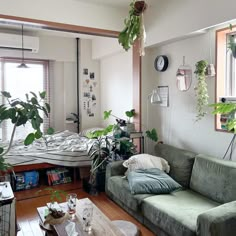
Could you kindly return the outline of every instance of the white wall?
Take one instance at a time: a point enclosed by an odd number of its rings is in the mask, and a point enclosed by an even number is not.
[[[92,60],[92,40],[88,39],[81,39],[80,42],[80,98],[80,108],[81,122],[80,126],[81,130],[88,128],[101,126],[101,119],[100,106],[101,102],[100,97],[100,64],[98,60]],[[90,98],[86,98],[84,95],[84,92],[89,92]],[[88,75],[84,75],[83,70],[88,68]],[[94,115],[95,116],[88,116],[88,108]],[[95,77],[94,79],[90,79],[90,73],[94,73]],[[95,94],[96,100],[93,102],[91,98]],[[92,86],[92,91],[90,90],[90,86]],[[93,85],[95,81],[96,85]]]
[[[36,19],[77,25],[91,27],[104,29],[117,30],[121,29],[123,24],[123,20],[127,12],[122,9],[99,5],[95,5],[74,0],[49,0],[51,1],[43,0],[38,1],[34,0],[23,0],[19,1],[15,0],[11,1],[6,0],[2,0],[1,3],[0,10],[1,14]]]
[[[183,40],[147,50],[147,54],[143,59],[143,98],[142,103],[143,107],[147,107],[147,99],[148,93],[150,93],[154,86],[161,85],[169,85],[169,95],[170,103],[169,107],[161,107],[157,105],[149,106],[148,120],[149,122],[149,128],[157,128],[157,130],[161,140],[168,144],[181,148],[194,151],[198,153],[204,153],[222,158],[227,148],[232,137],[232,134],[216,132],[214,128],[214,117],[211,113],[212,109],[209,108],[209,113],[200,121],[196,122],[196,100],[194,88],[197,82],[194,73],[191,88],[186,92],[182,92],[177,89],[176,82],[176,73],[177,69],[182,63],[182,57],[186,56],[186,64],[190,65],[194,71],[196,62],[203,59],[212,62],[214,61],[214,32],[209,33],[195,37]],[[156,72],[153,65],[156,55],[164,54],[169,57],[169,68],[164,72]],[[208,78],[207,80],[209,97],[209,103],[214,103],[215,95],[215,78]],[[147,118],[145,110],[143,108],[143,119],[147,125]],[[211,47],[212,58],[210,58],[210,49]]]
[[[118,40],[119,39],[115,38],[97,37],[92,40],[92,58],[95,59],[101,59],[108,56],[111,56],[119,52],[122,52],[123,50],[123,49],[118,42]]]
[[[132,82],[132,51],[130,50],[129,52],[125,52],[119,53],[103,59],[100,61],[101,91],[101,108],[102,116],[104,111],[112,110],[113,114],[121,118],[126,119],[125,111],[133,109],[132,102],[133,93]],[[115,122],[115,119],[111,117],[110,119],[104,122],[104,125],[110,124]]]
[[[33,53],[25,52],[25,58],[40,59],[50,60],[50,66],[53,68],[50,68],[50,83],[55,89],[50,91],[51,100],[50,102],[52,110],[51,113],[51,126],[55,128],[56,131],[68,129],[76,132],[76,124],[66,124],[65,120],[70,114],[72,112],[76,113],[77,109],[76,88],[76,43],[75,39],[69,38],[62,38],[51,36],[41,36],[40,39],[40,47],[38,53]],[[17,57],[21,58],[21,51],[11,50],[0,50],[0,55],[3,57]]]
[[[214,0],[197,0],[199,1],[191,0],[183,0],[179,1],[167,0],[159,0],[157,7],[149,7],[146,12],[145,17],[145,24],[147,32],[147,44],[148,46],[170,40],[187,35],[195,31],[214,26],[215,25],[223,23],[223,22],[232,20],[236,18],[235,11],[236,6],[236,2],[233,0],[216,1]]]

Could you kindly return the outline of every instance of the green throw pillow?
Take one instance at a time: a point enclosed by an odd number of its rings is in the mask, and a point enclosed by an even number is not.
[[[129,173],[127,177],[128,179],[130,189],[132,194],[164,194],[172,192],[176,190],[180,190],[183,187],[179,184],[163,171],[159,169],[155,168],[149,168],[151,169],[147,169],[143,170],[141,169],[130,172]]]

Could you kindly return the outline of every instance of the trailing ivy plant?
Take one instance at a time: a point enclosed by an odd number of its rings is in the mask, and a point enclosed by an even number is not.
[[[147,5],[146,5],[145,1],[139,1],[133,0],[130,5],[129,15],[128,16],[124,21],[125,26],[123,30],[120,33],[118,39],[119,42],[127,52],[134,43],[137,38],[142,38],[143,41],[145,41],[145,30],[143,25],[142,14],[145,10]]]
[[[207,88],[206,77],[206,69],[208,64],[207,61],[203,60],[199,61],[198,61],[195,66],[196,66],[195,72],[194,72],[197,76],[197,85],[195,88],[197,99],[197,116],[196,114],[197,121],[200,120],[207,114],[206,109],[206,108],[208,104],[208,99],[209,97]]]
[[[31,144],[34,140],[41,138],[43,134],[40,127],[43,122],[43,118],[40,116],[39,111],[43,111],[43,112],[47,117],[50,112],[50,108],[49,104],[45,102],[46,92],[39,92],[38,97],[34,92],[30,92],[30,95],[26,93],[26,101],[21,101],[23,100],[17,98],[13,99],[10,93],[6,91],[1,91],[1,94],[6,102],[5,104],[0,105],[0,124],[5,120],[10,120],[13,125],[13,128],[8,146],[4,147],[0,145],[0,171],[6,171],[11,168],[11,165],[5,162],[4,156],[9,152],[12,146],[15,133],[17,127],[24,125],[28,122],[30,123],[34,131],[28,134],[24,141],[24,143],[26,146]],[[51,127],[47,131],[48,134],[52,134],[54,131]],[[44,102],[44,104],[45,105],[40,104]]]

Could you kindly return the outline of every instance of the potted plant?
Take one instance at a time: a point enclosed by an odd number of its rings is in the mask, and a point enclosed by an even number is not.
[[[233,57],[236,58],[236,39],[235,34],[231,34],[230,36],[229,34],[228,41],[228,50],[229,48],[231,52]],[[231,23],[229,27],[229,28],[231,32],[233,28]]]
[[[197,81],[197,85],[195,88],[197,99],[197,117],[196,115],[197,121],[202,119],[207,113],[206,111],[206,107],[208,104],[208,99],[209,97],[207,88],[206,77],[206,71],[208,63],[204,60],[203,60],[196,62],[196,68],[194,73],[196,74],[198,82]]]
[[[99,191],[104,191],[105,185],[105,174],[106,166],[110,157],[111,145],[110,141],[108,139],[107,134],[111,132],[112,132],[114,126],[113,125],[109,125],[104,129],[96,131],[93,132],[88,135],[88,138],[94,139],[93,143],[92,144],[88,150],[88,153],[92,161],[89,180],[84,178],[83,182],[83,186],[85,190],[91,194],[95,194]]]
[[[19,99],[12,99],[11,94],[5,91],[2,91],[1,94],[6,102],[7,103],[0,106],[0,124],[5,120],[10,120],[14,125],[8,147],[0,147],[0,171],[5,172],[9,169],[11,169],[11,165],[5,162],[4,156],[9,152],[12,146],[15,133],[17,127],[24,125],[28,122],[30,122],[32,127],[34,131],[28,134],[24,141],[24,145],[30,145],[33,141],[42,137],[43,133],[41,130],[41,124],[43,123],[43,119],[40,115],[39,111],[43,111],[47,117],[50,111],[50,107],[48,103],[44,102],[46,97],[46,92],[39,92],[38,97],[34,92],[30,92],[31,96],[28,94],[26,94],[26,102]],[[51,128],[48,129],[48,134],[51,134],[55,131]],[[41,105],[42,101],[45,104]]]
[[[62,190],[57,190],[49,187],[38,191],[35,193],[38,194],[42,192],[42,191],[46,191],[47,194],[50,194],[50,198],[51,202],[48,204],[47,205],[48,209],[48,213],[46,213],[44,224],[48,224],[52,225],[56,224],[60,224],[67,219],[69,219],[69,215],[61,210],[61,209],[57,202],[54,201],[56,200],[61,203],[63,195],[64,196],[66,196],[66,192]]]
[[[227,102],[223,102],[221,103],[211,104],[210,107],[214,107],[214,111],[212,113],[216,115],[217,114],[221,114],[226,115],[227,119],[226,123],[226,127],[228,131],[236,133],[236,120],[235,116],[236,110],[236,103]]]
[[[146,37],[146,36],[143,19],[143,14],[147,7],[147,5],[145,1],[141,1],[133,0],[130,5],[129,15],[128,16],[124,21],[125,26],[123,30],[120,33],[118,39],[119,42],[127,52],[134,43],[136,39],[141,39],[140,55],[144,55],[144,45]]]
[[[132,119],[135,115],[135,109],[131,109],[130,111],[126,111],[125,113],[128,118],[127,117],[126,132],[128,133],[133,132],[135,131],[135,127],[134,123],[131,122],[131,117]]]

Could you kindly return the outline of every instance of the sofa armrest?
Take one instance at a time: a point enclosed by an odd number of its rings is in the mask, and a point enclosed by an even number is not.
[[[118,176],[124,175],[124,174],[127,169],[123,166],[123,162],[125,161],[116,161],[109,163],[106,168],[106,172],[105,187],[105,191],[109,196],[108,186],[108,182],[109,178],[113,176],[117,176],[120,175]]]
[[[202,236],[219,236],[234,235],[236,231],[236,201],[234,201],[219,206],[209,210],[199,215],[197,221],[197,235]]]
[[[106,168],[106,178],[108,178],[112,176],[123,175],[124,175],[124,174],[127,169],[127,168],[124,167],[123,164],[124,161],[116,161],[109,163]]]

